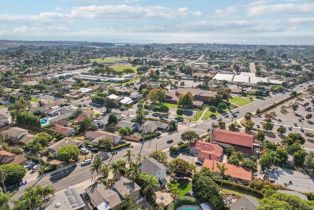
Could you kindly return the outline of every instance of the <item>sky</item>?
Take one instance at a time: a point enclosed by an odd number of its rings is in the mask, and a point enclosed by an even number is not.
[[[43,40],[78,41],[91,41],[125,43],[225,43],[248,44],[314,44],[314,0],[180,0],[0,0],[0,39],[19,40]]]

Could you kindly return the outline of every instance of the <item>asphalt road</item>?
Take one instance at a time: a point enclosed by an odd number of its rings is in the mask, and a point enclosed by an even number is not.
[[[55,190],[55,191],[59,191],[69,186],[78,184],[82,182],[92,178],[90,171],[90,167],[86,166],[82,167],[79,164],[69,175],[54,182],[50,181],[50,174],[47,174],[40,178],[34,181],[31,181],[17,191],[12,198],[11,201],[15,201],[19,199],[23,193],[26,188],[35,185],[43,185],[52,184]],[[163,134],[158,140],[157,138],[150,140],[138,145],[131,148],[133,154],[138,155],[145,156],[157,150],[163,150],[168,148],[172,145],[174,145],[181,141],[181,134],[188,130],[192,127],[198,128],[198,124],[205,122],[198,122],[193,124],[187,125],[179,125],[179,131],[171,134]],[[286,93],[273,95],[263,100],[260,100],[238,108],[231,112],[239,111],[236,118],[226,118],[222,117],[224,122],[229,123],[233,121],[243,117],[247,112],[254,112],[259,109],[272,105],[274,103],[284,99],[290,96],[290,92]],[[104,162],[108,164],[112,162],[122,158],[126,153],[126,149],[122,149],[115,155],[114,155],[109,159]],[[304,90],[309,83],[305,84],[296,86],[293,90],[298,92]],[[170,139],[173,139],[173,143],[169,144],[166,141]],[[208,123],[212,123],[210,120]]]

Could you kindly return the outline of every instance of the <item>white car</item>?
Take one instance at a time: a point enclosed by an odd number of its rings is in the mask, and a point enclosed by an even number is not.
[[[89,150],[85,147],[83,147],[80,149],[81,153],[86,154],[90,153],[89,152]]]
[[[83,166],[85,166],[91,164],[92,160],[91,159],[87,159],[83,161],[82,161],[80,165]]]

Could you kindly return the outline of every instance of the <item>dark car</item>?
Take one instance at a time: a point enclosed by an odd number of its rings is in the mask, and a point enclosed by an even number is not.
[[[173,143],[173,140],[171,139],[169,140],[167,140],[167,142],[168,144]]]

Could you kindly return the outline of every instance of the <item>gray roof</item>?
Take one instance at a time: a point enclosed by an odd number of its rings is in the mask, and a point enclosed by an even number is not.
[[[252,197],[242,197],[230,206],[230,210],[256,210],[259,205],[258,201],[256,201],[258,200]]]
[[[124,197],[126,194],[129,195],[133,192],[139,191],[141,189],[139,185],[138,185],[134,182],[124,177],[123,176],[120,180],[115,183],[114,187],[117,192],[119,192],[122,197]]]
[[[166,170],[166,167],[162,164],[153,158],[145,158],[142,162],[141,167],[141,171],[147,174],[152,175],[153,175],[158,172],[162,170]]]
[[[106,188],[103,184],[97,184],[99,185],[89,187],[85,190],[86,192],[89,196],[91,200],[91,203],[96,207],[105,202],[112,208],[116,207],[118,205],[122,202],[122,200],[117,192],[113,190],[107,189]]]
[[[20,134],[24,132],[28,132],[28,130],[22,128],[16,127],[12,127],[7,130],[3,131],[3,134],[6,135],[10,138],[17,138]]]
[[[147,132],[153,132],[159,129],[166,129],[168,125],[169,124],[158,121],[146,121],[142,126],[142,128],[141,126],[142,131]]]

